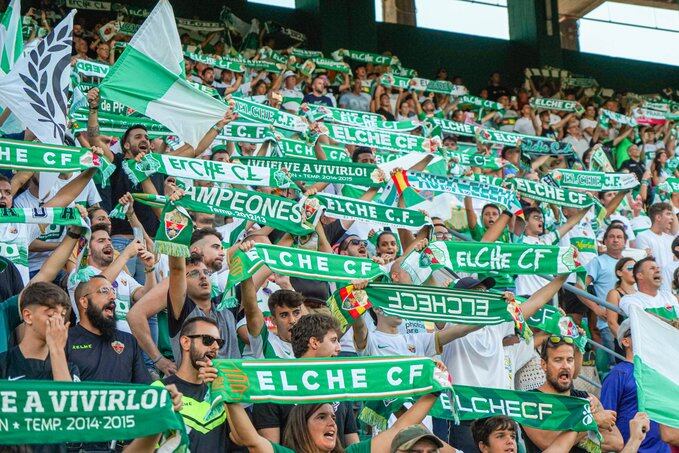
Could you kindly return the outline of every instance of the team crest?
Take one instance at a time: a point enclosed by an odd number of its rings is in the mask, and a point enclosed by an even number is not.
[[[416,348],[414,344],[408,344],[407,346],[408,350],[411,354],[415,354],[416,350]]]
[[[164,219],[165,233],[169,240],[175,240],[187,226],[189,223],[189,219],[184,215],[177,210],[172,210],[172,211],[165,213]]]
[[[143,160],[135,164],[135,170],[145,173],[156,173],[160,167],[160,164],[154,159],[143,159]]]
[[[115,352],[119,355],[124,351],[125,347],[125,345],[121,342],[116,340],[111,343],[111,346]]]

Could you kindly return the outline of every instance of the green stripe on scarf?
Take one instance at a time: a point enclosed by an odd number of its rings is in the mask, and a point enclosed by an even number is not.
[[[285,188],[290,186],[291,182],[284,172],[279,170],[232,163],[220,162],[202,159],[181,157],[162,154],[151,153],[146,155],[138,162],[134,159],[130,159],[123,162],[123,169],[135,186],[153,174],[160,173],[165,175],[190,179],[252,186],[265,186]]]
[[[394,396],[419,396],[451,388],[448,373],[438,369],[432,358],[388,357],[302,359],[286,360],[274,359],[252,360],[231,360],[221,359],[213,360],[213,365],[218,371],[218,378],[211,383],[210,396],[213,407],[220,402],[294,404],[327,402],[373,400]]]
[[[48,145],[30,142],[5,139],[0,139],[0,167],[17,171],[50,172],[78,172],[93,168],[98,168],[97,177],[105,188],[108,184],[108,179],[115,169],[115,165],[111,164],[106,158],[100,156],[85,148],[55,145]]]
[[[356,127],[397,132],[408,132],[420,126],[418,120],[390,121],[386,121],[381,115],[373,113],[357,111],[303,103],[300,107],[300,115],[305,114],[310,121],[317,121],[320,119]]]
[[[575,344],[580,351],[584,353],[587,340],[586,336],[580,335],[576,325],[571,317],[563,314],[556,308],[546,304],[531,317],[527,319],[527,324],[532,328],[539,329],[549,334],[564,337],[569,337],[573,338]]]
[[[284,167],[292,181],[338,183],[343,184],[354,184],[375,187],[383,185],[377,166],[368,164],[361,164],[350,162],[339,162],[302,159],[269,157],[242,157],[237,158],[249,168],[279,172]]]
[[[169,391],[161,387],[131,384],[88,382],[66,382],[19,380],[2,382],[3,406],[0,436],[3,444],[59,444],[69,442],[107,442],[113,440],[132,439],[169,431],[180,432],[182,446],[186,447],[188,443],[183,420],[180,414],[174,411]]]
[[[634,174],[628,173],[610,173],[564,169],[556,169],[551,171],[551,175],[560,187],[571,189],[576,189],[590,191],[617,191],[630,190],[639,186],[639,182]]]
[[[252,276],[264,264],[275,273],[299,278],[332,282],[346,282],[357,279],[367,279],[371,280],[385,274],[384,270],[376,263],[369,259],[345,256],[303,249],[263,244],[257,244],[247,252],[238,250],[231,259],[229,277],[227,287],[229,288]]]
[[[597,220],[601,222],[606,214],[606,210],[597,199],[586,193],[552,186],[548,184],[543,183],[520,178],[513,178],[509,180],[510,185],[516,188],[517,192],[523,196],[538,201],[548,203],[563,207],[570,207],[579,209],[594,206]]]

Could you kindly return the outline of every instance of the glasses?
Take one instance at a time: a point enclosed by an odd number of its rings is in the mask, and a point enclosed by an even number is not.
[[[186,274],[187,279],[188,278],[199,278],[204,275],[207,279],[208,278],[213,274],[209,271],[207,270],[203,270],[195,269]]]
[[[215,338],[210,335],[204,334],[198,334],[194,335],[189,335],[186,337],[193,339],[200,338],[203,345],[207,347],[212,346],[216,342],[219,348],[221,349],[225,343],[225,339]]]
[[[437,239],[446,239],[451,237],[450,233],[446,232],[435,232],[434,235]]]
[[[563,337],[559,336],[550,336],[549,338],[549,342],[553,344],[558,344],[562,342],[564,342],[567,344],[573,344],[574,342],[573,338],[567,336]]]
[[[358,246],[362,245],[363,247],[367,247],[367,241],[358,239],[350,239],[347,244],[347,246]]]
[[[92,294],[98,294],[107,295],[111,294],[116,295],[116,289],[112,287],[107,286],[103,286],[94,291],[85,294],[81,297],[86,297]]]

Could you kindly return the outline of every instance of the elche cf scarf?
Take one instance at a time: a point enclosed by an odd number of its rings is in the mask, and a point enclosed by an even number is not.
[[[555,110],[569,112],[574,112],[580,114],[584,112],[584,108],[576,101],[565,100],[549,98],[531,98],[530,104],[532,108],[544,110]]]
[[[0,168],[4,168],[19,171],[46,172],[56,172],[61,173],[85,171],[90,168],[98,168],[97,177],[103,188],[107,186],[109,177],[115,171],[115,166],[102,157],[85,148],[55,145],[51,145],[6,139],[0,139]]]
[[[70,442],[103,442],[132,439],[160,433],[175,434],[174,438],[160,447],[166,451],[186,451],[188,440],[181,414],[174,412],[170,393],[164,387],[131,384],[86,382],[65,382],[19,380],[15,381],[3,381],[0,399],[3,408],[0,435],[3,444],[58,444]]]
[[[334,282],[347,282],[357,279],[367,279],[371,280],[386,274],[384,269],[372,260],[365,258],[353,257],[297,248],[263,244],[256,244],[253,248],[246,252],[239,250],[235,252],[230,261],[229,268],[228,288],[232,287],[250,277],[263,265],[267,266],[274,273],[298,278]]]
[[[312,233],[319,214],[307,216],[300,203],[286,198],[259,192],[229,188],[207,187],[194,187],[186,188],[184,197],[175,202],[174,206],[180,206],[189,211],[194,211],[248,220],[296,235],[304,235]],[[164,196],[145,194],[131,194],[136,201],[157,208],[164,208],[168,201]],[[123,206],[117,205],[110,215],[115,218],[124,218]]]
[[[615,191],[630,190],[639,186],[639,182],[635,175],[631,173],[610,173],[590,171],[565,169],[552,170],[551,175],[555,182],[562,188],[591,191]]]
[[[351,145],[373,147],[397,152],[406,151],[425,153],[432,153],[438,151],[441,145],[441,141],[439,137],[428,138],[382,130],[376,130],[356,127],[332,123],[321,123],[318,125],[319,131],[319,135],[325,135],[338,142]]]
[[[304,114],[311,121],[323,120],[346,125],[371,129],[405,133],[413,130],[420,126],[419,121],[415,120],[391,121],[386,121],[381,115],[374,113],[364,112],[303,103],[300,107],[300,114]]]
[[[283,171],[275,169],[201,159],[175,156],[164,154],[148,153],[138,162],[134,159],[125,160],[122,165],[124,170],[135,186],[153,174],[160,173],[165,175],[190,179],[250,186],[265,186],[283,188],[289,187],[292,183]]]

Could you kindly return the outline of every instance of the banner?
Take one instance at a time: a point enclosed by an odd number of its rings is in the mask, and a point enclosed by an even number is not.
[[[551,171],[551,175],[560,187],[589,191],[615,191],[630,190],[640,185],[634,173],[610,173],[565,169],[557,169]]]
[[[292,181],[337,183],[342,184],[353,184],[374,187],[383,186],[382,174],[378,168],[374,165],[349,162],[339,162],[303,159],[270,157],[249,157],[243,156],[237,158],[249,168],[279,172],[284,168]]]
[[[135,186],[153,174],[160,173],[169,176],[198,180],[252,186],[264,186],[286,188],[293,184],[283,171],[234,163],[229,163],[203,159],[173,156],[165,154],[148,153],[138,162],[134,159],[125,160],[122,164],[124,171]]]
[[[3,445],[42,444],[57,444],[71,442],[105,442],[115,440],[128,440],[169,431],[180,431],[182,444],[188,444],[182,415],[174,412],[172,400],[168,391],[164,387],[106,382],[67,382],[22,380],[10,381],[4,380],[0,399],[3,408],[0,420],[0,437]]]
[[[385,271],[375,262],[366,258],[352,257],[297,248],[263,244],[257,244],[247,252],[237,250],[231,259],[229,267],[229,275],[227,287],[229,288],[252,276],[262,265],[266,265],[272,272],[293,277],[314,280],[333,282],[347,282],[357,279],[366,279],[371,280],[380,276],[385,275]]]

